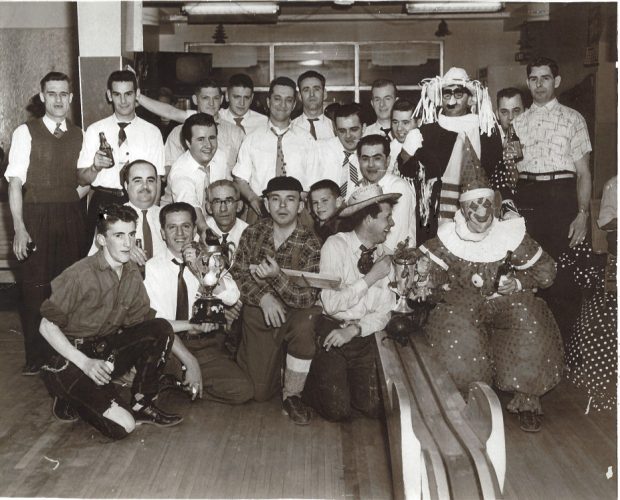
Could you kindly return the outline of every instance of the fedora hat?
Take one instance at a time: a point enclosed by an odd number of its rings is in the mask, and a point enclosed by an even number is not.
[[[371,184],[358,187],[351,195],[344,207],[338,214],[339,217],[347,217],[371,205],[390,200],[395,201],[401,197],[401,193],[388,193],[384,194],[382,188],[377,184]]]

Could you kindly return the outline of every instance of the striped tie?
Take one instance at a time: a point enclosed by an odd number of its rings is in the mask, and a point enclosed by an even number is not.
[[[357,169],[350,161],[351,155],[355,153],[343,150],[345,157],[343,163],[343,168],[348,169],[347,175],[347,179],[350,179],[356,188],[359,184],[359,179]],[[340,186],[341,196],[346,197],[348,180]]]

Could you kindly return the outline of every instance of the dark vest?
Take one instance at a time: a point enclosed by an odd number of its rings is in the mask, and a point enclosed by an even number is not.
[[[27,124],[32,140],[26,184],[24,186],[24,203],[53,203],[74,202],[80,200],[77,191],[77,162],[82,145],[83,137],[81,129],[67,121],[67,130],[61,138],[55,137],[46,127],[42,119],[30,120]]]

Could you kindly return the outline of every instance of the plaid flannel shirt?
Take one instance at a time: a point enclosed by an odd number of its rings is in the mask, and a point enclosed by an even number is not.
[[[250,274],[249,267],[252,263],[257,265],[268,255],[274,258],[280,267],[315,273],[319,272],[320,254],[321,245],[316,235],[299,223],[296,228],[283,244],[276,250],[274,246],[273,233],[273,220],[269,218],[258,221],[253,225],[246,228],[241,237],[235,257],[235,262],[231,272],[234,276],[240,290],[243,303],[259,307],[261,298],[267,293],[272,293],[288,306],[294,308],[308,308],[315,304],[318,292],[316,288],[299,286],[293,283],[282,271],[274,278],[270,278],[261,283],[257,282]]]

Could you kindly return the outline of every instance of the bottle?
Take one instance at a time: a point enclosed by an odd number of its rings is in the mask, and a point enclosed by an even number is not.
[[[508,129],[506,135],[506,139],[504,145],[504,151],[511,153],[512,158],[515,163],[521,161],[523,158],[522,146],[520,140],[515,131],[511,122]]]
[[[100,145],[99,150],[106,156],[113,161],[111,166],[114,166],[114,159],[112,149],[105,136],[104,132],[100,132],[99,135]]]
[[[143,249],[142,240],[143,239],[137,238],[136,237],[135,244],[137,248]],[[145,279],[145,267],[144,265],[140,265],[138,266],[143,280]]]
[[[514,268],[511,262],[513,251],[508,251],[505,258],[498,268],[495,279],[494,284],[494,288],[496,292],[501,284],[501,278],[504,276],[509,276],[513,272]]]
[[[112,373],[114,371],[116,355],[116,350],[112,350],[108,357],[106,358],[105,362],[108,367]]]

